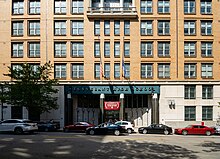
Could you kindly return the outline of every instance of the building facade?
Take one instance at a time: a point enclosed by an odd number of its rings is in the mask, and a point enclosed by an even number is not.
[[[174,127],[185,126],[191,123],[199,123],[203,121],[207,125],[215,125],[219,118],[220,86],[220,43],[220,14],[219,10],[220,4],[219,0],[6,0],[0,2],[0,73],[0,81],[11,81],[3,75],[8,71],[7,67],[19,68],[19,64],[26,62],[37,66],[51,60],[54,66],[54,78],[58,78],[60,83],[58,97],[59,109],[47,114],[41,115],[41,119],[53,119],[58,120],[64,125],[78,121],[88,121],[95,124],[111,119],[118,120],[128,120],[134,122],[135,126],[149,125],[151,123],[163,123]],[[24,108],[20,109],[10,106],[0,108],[4,118],[12,118],[20,116],[27,117],[28,112]]]

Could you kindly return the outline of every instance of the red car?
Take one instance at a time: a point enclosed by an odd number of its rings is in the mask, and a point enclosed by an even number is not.
[[[214,128],[209,127],[202,125],[190,125],[184,128],[181,128],[175,129],[175,134],[180,134],[185,135],[190,134],[205,135],[209,136],[210,135],[214,134],[215,132]]]
[[[86,122],[78,122],[72,125],[68,125],[63,128],[63,131],[66,132],[71,132],[69,131],[76,132],[85,132],[88,127],[92,127],[96,125]]]

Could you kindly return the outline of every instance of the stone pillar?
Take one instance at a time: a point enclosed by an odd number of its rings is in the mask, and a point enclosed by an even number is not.
[[[124,94],[120,94],[120,109],[119,116],[119,120],[124,120]]]
[[[100,110],[101,114],[100,112],[101,118],[101,123],[105,122],[104,121],[104,98],[105,98],[104,94],[100,94],[100,108],[101,112]]]
[[[152,110],[151,114],[152,112],[151,120],[152,124],[159,124],[159,109],[158,94],[156,93],[154,93],[152,97],[152,107],[151,112]]]

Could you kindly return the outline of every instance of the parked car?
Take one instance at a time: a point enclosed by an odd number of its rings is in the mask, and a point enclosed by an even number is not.
[[[59,122],[49,121],[47,122],[37,122],[38,127],[38,131],[46,131],[44,132],[52,131],[56,131],[60,129],[60,125]]]
[[[142,127],[138,128],[138,132],[144,134],[166,134],[164,135],[172,134],[172,127],[166,126],[168,125],[158,124],[151,124],[151,125],[146,127]]]
[[[33,123],[31,120],[25,119],[6,119],[8,120],[1,121],[0,124],[0,131],[3,132],[14,132],[16,134],[22,134],[26,132],[31,133],[38,130],[38,128],[37,123]]]
[[[126,133],[126,129],[121,126],[111,123],[103,123],[95,127],[90,127],[86,129],[86,134],[89,135],[104,135],[113,134],[117,136],[118,136],[123,133]]]
[[[186,135],[190,134],[203,135],[207,135],[207,136],[211,135],[215,133],[215,129],[213,128],[202,125],[188,125],[187,127],[183,128],[181,128],[175,129],[175,134],[179,134]]]
[[[66,132],[71,132],[69,131],[76,132],[85,132],[88,127],[92,127],[96,125],[86,122],[78,122],[72,125],[70,125],[64,126],[63,131]]]
[[[118,121],[114,123],[117,125],[119,125],[125,128],[130,135],[133,131],[134,133],[134,128],[132,124],[130,123],[132,122],[126,121]]]

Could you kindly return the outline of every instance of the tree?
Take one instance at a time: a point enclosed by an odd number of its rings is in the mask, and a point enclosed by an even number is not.
[[[8,67],[9,69],[9,73],[3,75],[11,77],[11,83],[9,86],[9,90],[10,100],[7,101],[7,103],[12,105],[15,106],[25,107],[29,112],[30,114],[30,111],[34,111],[34,113],[41,114],[45,112],[48,112],[53,109],[57,109],[58,107],[57,101],[57,97],[52,96],[57,93],[58,91],[59,90],[54,88],[58,83],[56,79],[50,79],[50,76],[52,72],[52,64],[49,62],[41,66],[35,67],[33,67],[37,65],[26,64],[28,63],[21,64],[21,67],[17,68]]]

